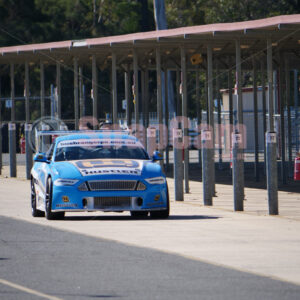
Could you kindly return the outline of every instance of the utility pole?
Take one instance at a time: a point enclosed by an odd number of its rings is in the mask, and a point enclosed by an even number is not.
[[[167,29],[167,24],[165,12],[165,2],[161,0],[153,0],[154,10],[155,20],[156,26],[156,30],[162,30]]]

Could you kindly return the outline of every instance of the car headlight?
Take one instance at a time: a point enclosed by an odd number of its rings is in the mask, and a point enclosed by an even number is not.
[[[147,183],[152,184],[162,184],[166,183],[166,181],[165,177],[161,177],[163,176],[159,177],[154,177],[145,179]]]
[[[54,185],[57,186],[72,186],[76,184],[79,180],[69,179],[58,179],[54,181]]]

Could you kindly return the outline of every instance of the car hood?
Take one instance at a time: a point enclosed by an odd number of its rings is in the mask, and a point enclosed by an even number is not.
[[[96,159],[92,160],[83,160],[68,162],[72,166],[70,169],[73,173],[74,168],[81,176],[90,176],[95,175],[99,176],[104,175],[112,175],[145,176],[160,176],[161,172],[160,165],[148,160],[142,160],[120,159]]]
[[[80,178],[81,176],[81,175],[78,169],[70,162],[56,162],[52,169],[52,172],[57,176],[55,177],[64,178]]]

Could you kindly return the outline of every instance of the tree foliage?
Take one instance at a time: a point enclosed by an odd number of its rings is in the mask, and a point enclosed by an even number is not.
[[[15,45],[66,40],[72,40],[96,37],[116,35],[145,31],[155,30],[153,8],[153,0],[0,0],[0,47]],[[252,0],[165,0],[166,13],[168,28],[173,28],[214,23],[243,21],[269,17],[279,15],[300,13],[300,5],[299,0]],[[6,69],[5,74],[2,78],[2,94],[9,94],[9,80]],[[18,94],[22,94],[23,86],[20,87]],[[18,80],[22,86],[23,79]],[[38,94],[39,85],[35,87]],[[39,71],[37,67],[36,71],[37,77]],[[71,90],[68,95],[73,95]]]
[[[0,0],[0,46],[5,46],[21,44],[77,39],[123,34],[150,30],[154,30],[154,25],[152,13],[148,11],[147,0],[42,0]]]
[[[169,28],[215,23],[228,22],[233,22],[251,20],[280,15],[300,13],[300,0],[282,0],[278,1],[270,0],[264,0],[263,2],[259,0],[180,0],[166,0],[166,10]]]
[[[0,0],[0,46],[5,46],[21,44],[76,39],[123,34],[144,31],[154,30],[153,0]],[[263,3],[259,0],[165,0],[168,28],[172,28],[221,22],[231,22],[258,19],[278,15],[300,13],[300,0],[265,0]]]

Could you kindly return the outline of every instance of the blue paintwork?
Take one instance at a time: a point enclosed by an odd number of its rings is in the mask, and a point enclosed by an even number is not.
[[[143,205],[137,209],[137,207],[126,210],[145,210],[149,211],[153,210],[166,209],[168,205],[168,200],[167,183],[159,184],[149,184],[145,179],[150,178],[161,177],[165,178],[160,166],[149,158],[146,160],[133,160],[133,166],[137,161],[142,163],[141,174],[96,174],[83,176],[73,161],[54,161],[58,143],[62,141],[81,139],[125,139],[137,141],[136,137],[125,134],[114,134],[98,133],[88,134],[73,134],[61,136],[56,138],[54,147],[53,156],[49,161],[45,162],[43,158],[41,161],[36,160],[32,169],[31,173],[35,183],[45,192],[46,188],[47,180],[50,177],[53,183],[58,179],[67,179],[78,180],[73,186],[59,186],[53,185],[52,211],[87,211],[91,210],[83,206],[83,199],[89,197],[121,196],[134,197],[141,197],[143,200]],[[79,191],[78,186],[83,183],[92,180],[137,180],[141,182],[146,186],[146,190],[142,191],[135,190],[133,191]],[[122,159],[111,159],[112,166],[122,162]],[[78,165],[84,164],[85,160],[77,161]],[[70,202],[64,202],[63,198],[67,196]],[[160,195],[159,200],[154,198]]]

